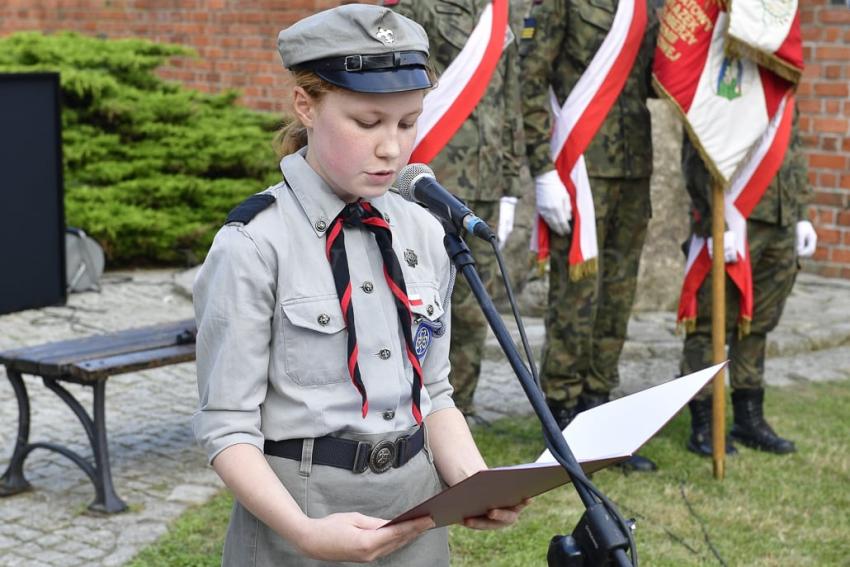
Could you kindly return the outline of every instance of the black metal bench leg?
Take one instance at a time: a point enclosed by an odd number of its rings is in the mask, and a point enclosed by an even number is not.
[[[89,506],[90,510],[102,513],[117,513],[127,510],[127,505],[116,493],[113,485],[109,460],[105,416],[105,380],[99,380],[91,384],[84,384],[93,388],[93,420],[74,396],[53,379],[44,377],[44,382],[46,387],[53,391],[65,402],[78,418],[88,436],[94,459],[94,466],[87,460],[69,449],[52,444],[40,443],[35,445],[59,452],[73,461],[90,477],[95,489],[95,499]]]
[[[12,456],[6,470],[0,479],[0,496],[9,496],[29,490],[31,486],[24,476],[23,471],[23,463],[29,452],[28,447],[30,424],[30,409],[27,389],[20,373],[7,369],[7,376],[16,395],[19,410],[18,431],[16,441]]]
[[[105,380],[98,380],[93,387],[94,391],[93,409],[94,413],[94,433],[93,448],[97,473],[96,489],[97,493],[96,499],[88,508],[105,513],[114,513],[123,511],[127,509],[127,505],[115,492],[112,479],[108,450],[106,423],[105,418]]]

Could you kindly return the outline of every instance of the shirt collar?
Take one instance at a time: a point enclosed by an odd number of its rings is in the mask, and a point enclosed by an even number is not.
[[[306,146],[296,152],[286,156],[280,161],[280,168],[288,185],[307,216],[314,231],[318,237],[323,237],[333,221],[343,209],[345,202],[341,200],[321,177],[307,162],[305,158],[307,150]]]
[[[291,190],[305,213],[317,237],[324,237],[332,222],[347,204],[338,197],[324,180],[307,162],[305,158],[307,150],[306,146],[296,152],[285,156],[280,163],[280,167],[287,185]],[[385,195],[368,200],[383,212],[382,204],[385,200]]]

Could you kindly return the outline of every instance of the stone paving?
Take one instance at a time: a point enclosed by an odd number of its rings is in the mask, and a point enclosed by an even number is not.
[[[768,355],[765,374],[768,385],[779,386],[802,382],[850,379],[850,281],[824,278],[807,274],[801,274],[788,301],[779,326],[768,337]],[[613,395],[628,394],[677,377],[683,338],[676,333],[675,313],[664,311],[635,312],[630,319],[626,343],[620,362],[621,387]],[[488,338],[486,359],[482,364],[482,375],[474,400],[480,416],[489,420],[509,415],[533,412],[518,381],[507,364],[493,335]],[[538,360],[544,336],[544,326],[541,318],[525,318],[526,333]],[[507,322],[519,344],[519,335],[512,323]]]
[[[190,505],[205,501],[222,486],[193,440],[189,419],[196,406],[194,364],[185,364],[113,377],[106,386],[111,464],[117,493],[131,506],[129,512],[107,517],[91,514],[86,508],[94,493],[86,475],[68,460],[50,451],[34,451],[26,463],[25,472],[33,487],[31,492],[0,500],[0,566],[32,566],[121,565],[168,530],[168,525]],[[165,270],[110,273],[104,277],[102,293],[73,294],[66,307],[54,307],[0,316],[0,350],[190,317],[193,310],[184,290],[189,277]],[[771,385],[850,378],[850,282],[802,275],[790,300],[782,324],[771,338],[768,378]],[[633,315],[621,367],[624,394],[675,377],[681,341],[675,334],[674,314],[665,312],[646,312]],[[84,432],[70,410],[35,378],[24,377],[32,399],[31,439],[62,442],[86,455],[90,454]],[[530,407],[491,336],[476,401],[486,419],[530,412]],[[4,470],[12,449],[17,421],[17,405],[2,368],[0,372],[0,466]],[[527,319],[529,338],[538,352],[542,341],[543,327],[540,318]],[[86,389],[69,384],[68,388],[89,408],[92,399]]]
[[[91,514],[86,508],[93,497],[93,487],[83,472],[70,461],[51,451],[35,450],[25,462],[25,474],[35,490],[0,500],[0,565],[53,566],[99,565],[120,565],[167,531],[167,524],[192,504],[205,501],[222,486],[194,443],[189,418],[197,403],[194,364],[184,364],[118,376],[108,380],[106,405],[111,462],[116,491],[130,505],[130,512],[107,517]],[[67,306],[33,310],[0,317],[0,350],[103,332],[193,317],[191,302],[174,291],[171,271],[147,271],[128,273],[109,273],[103,280],[103,292],[72,295]],[[32,401],[31,440],[49,440],[66,444],[87,457],[91,454],[83,429],[68,407],[34,377],[24,376]],[[17,424],[17,405],[4,371],[0,372],[0,465],[5,468],[12,450]],[[67,383],[66,387],[90,410],[91,389]]]

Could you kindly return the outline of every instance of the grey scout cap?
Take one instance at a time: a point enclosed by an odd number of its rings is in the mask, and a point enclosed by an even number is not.
[[[372,93],[391,93],[430,88],[432,84],[426,69],[429,45],[427,35],[422,27],[412,20],[383,7],[354,3],[323,11],[299,21],[278,33],[278,49],[285,67],[294,70],[310,70],[332,84],[352,91]]]

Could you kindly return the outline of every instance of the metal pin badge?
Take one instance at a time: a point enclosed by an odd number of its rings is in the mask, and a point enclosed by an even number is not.
[[[406,262],[411,268],[415,268],[418,263],[418,258],[415,252],[411,249],[406,249],[404,253],[404,258]]]

